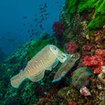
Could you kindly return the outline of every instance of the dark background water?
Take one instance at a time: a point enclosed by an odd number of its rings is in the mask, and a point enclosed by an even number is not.
[[[4,59],[3,55],[4,56],[7,56],[11,54],[12,52],[18,48],[18,46],[30,40],[30,36],[32,36],[32,38],[38,38],[36,37],[42,33],[42,32],[46,32],[50,34],[52,34],[52,26],[54,22],[59,20],[59,14],[62,9],[63,5],[65,1],[66,0],[0,0],[0,58],[3,57],[2,59]]]

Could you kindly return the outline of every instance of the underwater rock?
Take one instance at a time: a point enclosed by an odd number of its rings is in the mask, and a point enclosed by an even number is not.
[[[68,105],[77,105],[77,103],[72,101],[70,101],[69,100]]]
[[[90,87],[89,91],[90,90],[92,97],[91,97],[94,103],[97,103],[99,105],[105,105],[102,103],[105,103],[105,85],[99,80],[97,76],[93,75],[92,75],[90,79],[90,83],[91,83]]]
[[[84,103],[84,99],[80,96],[80,93],[72,86],[68,86],[70,87],[65,87],[59,90],[55,96],[54,94],[52,101],[51,99],[51,104],[54,105],[58,105],[57,103],[59,103],[59,105],[63,105],[68,105],[68,103],[73,101],[77,103],[77,104],[81,103],[81,105]]]
[[[81,90],[79,89],[83,87],[81,86],[88,86],[89,84],[89,76],[91,76],[92,72],[93,71],[91,71],[86,67],[80,67],[82,68],[77,68],[79,69],[75,70],[72,76],[72,83],[75,88],[79,90]]]
[[[105,85],[105,66],[101,66],[102,71],[101,72],[98,76],[99,80]]]

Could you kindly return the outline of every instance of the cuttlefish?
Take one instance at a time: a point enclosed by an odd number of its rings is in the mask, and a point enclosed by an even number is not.
[[[24,70],[21,70],[20,73],[19,73],[11,78],[11,84],[14,88],[18,88],[22,82],[26,79],[30,79],[31,81],[36,82],[41,81],[39,80],[43,79],[45,72],[45,70],[50,70],[51,72],[52,68],[56,67],[56,66],[60,60],[61,63],[65,62],[68,57],[67,54],[66,54],[59,50],[56,46],[52,45],[48,45],[46,46],[35,55],[27,64]]]
[[[69,71],[70,70],[71,70],[75,63],[80,57],[81,56],[77,53],[73,54],[70,55],[69,53],[67,59],[66,59],[64,63],[63,61],[63,63],[60,67],[56,73],[52,82],[54,83],[60,81]]]

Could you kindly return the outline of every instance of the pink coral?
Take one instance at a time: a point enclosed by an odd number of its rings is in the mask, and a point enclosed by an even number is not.
[[[69,101],[68,104],[69,105],[78,105],[73,101]]]
[[[83,52],[82,52],[80,60],[77,67],[80,68],[78,67],[83,67],[85,65],[82,63],[84,58],[85,56],[88,61],[89,59],[89,57],[86,57],[92,55],[91,48],[92,50],[92,47],[90,43],[89,45],[87,45],[83,46]]]
[[[98,55],[102,56],[103,60],[105,60],[105,50],[101,49],[97,49],[95,52],[96,55]]]
[[[83,62],[84,65],[93,69],[93,72],[97,74],[101,72],[101,65],[102,67],[105,63],[103,57],[104,52],[103,54],[101,50],[96,50],[95,53],[96,55],[89,57],[90,56],[85,56]],[[99,54],[99,52],[100,52],[100,53]]]
[[[66,45],[66,52],[69,54],[73,54],[77,52],[78,45],[74,42],[70,41],[72,42],[68,42]]]
[[[96,55],[103,55],[104,51],[105,50],[99,49],[98,48],[95,52]]]

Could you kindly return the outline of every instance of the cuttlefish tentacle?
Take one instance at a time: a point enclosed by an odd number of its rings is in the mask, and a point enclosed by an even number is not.
[[[61,51],[57,47],[55,48],[56,50],[55,52],[52,47],[50,47],[51,50],[53,53],[58,59],[61,63],[64,63],[68,57],[68,54],[66,54]],[[56,52],[57,51],[57,52]]]

